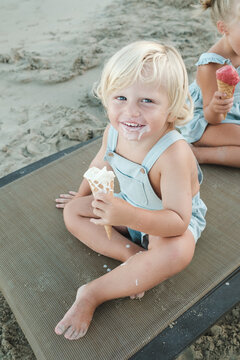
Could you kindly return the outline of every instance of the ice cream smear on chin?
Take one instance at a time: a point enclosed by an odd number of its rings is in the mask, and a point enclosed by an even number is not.
[[[143,134],[150,131],[150,129],[149,125],[143,125],[135,123],[127,122],[123,122],[125,123],[121,123],[121,127],[123,136],[129,141],[140,140]]]
[[[216,76],[218,88],[218,91],[222,92],[226,94],[226,98],[229,98],[233,97],[236,85],[237,85],[240,80],[238,73],[233,66],[229,65],[225,65],[216,71]],[[226,117],[227,113],[224,114],[224,120]]]
[[[113,195],[114,189],[114,179],[115,175],[114,175],[113,171],[107,171],[106,166],[101,169],[94,167],[89,168],[84,174],[83,177],[88,180],[92,192],[94,197],[97,192],[102,191],[106,193],[109,193]],[[109,239],[111,238],[112,228],[110,225],[104,225],[106,232]]]

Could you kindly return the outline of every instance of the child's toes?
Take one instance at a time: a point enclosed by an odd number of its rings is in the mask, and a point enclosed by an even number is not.
[[[130,298],[132,300],[136,299],[140,299],[144,296],[145,292],[141,292],[143,293],[134,294],[136,295],[131,295]]]
[[[72,337],[68,339],[70,340],[75,340],[79,338],[79,330],[75,330],[71,336]]]
[[[138,294],[137,294],[136,298],[137,296],[137,299],[141,299],[145,294],[145,292],[143,292]]]
[[[55,328],[55,333],[58,335],[62,335],[67,328],[64,324],[60,323],[58,323]]]
[[[70,326],[67,330],[65,334],[64,335],[65,338],[67,339],[71,339],[75,331],[75,327],[74,329],[73,326]]]
[[[85,336],[86,332],[87,334],[88,326],[85,324],[83,324],[82,328],[79,330],[78,335],[73,339],[78,339],[84,336]]]

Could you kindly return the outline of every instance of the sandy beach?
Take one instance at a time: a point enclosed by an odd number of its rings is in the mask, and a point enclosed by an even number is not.
[[[45,0],[38,2],[31,0],[1,0],[0,9],[0,106],[1,110],[0,121],[0,178],[20,168],[58,151],[102,134],[107,123],[107,119],[99,101],[94,98],[91,91],[93,83],[97,81],[105,60],[117,50],[128,43],[140,39],[154,39],[174,45],[181,53],[185,62],[189,77],[189,82],[193,82],[195,71],[195,64],[200,54],[208,49],[218,36],[208,16],[194,16],[196,10],[190,5],[198,3],[197,0],[115,0],[91,0],[91,11],[83,0]],[[240,360],[240,343],[239,306],[237,306],[200,338],[180,356],[179,360],[201,359],[218,360]],[[6,360],[15,359],[33,360],[35,357],[2,294],[0,300],[0,336],[1,340],[0,359]]]

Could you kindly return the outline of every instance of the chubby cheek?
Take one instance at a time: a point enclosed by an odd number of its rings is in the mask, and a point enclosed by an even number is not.
[[[114,108],[113,106],[109,106],[111,107],[107,108],[107,115],[109,120],[112,124],[115,123],[116,123],[118,116],[117,112]]]
[[[120,106],[117,104],[113,104],[115,105],[111,105],[107,110],[107,112],[108,118],[111,124],[117,129],[119,125],[119,122],[124,121],[122,120],[126,119],[125,113],[123,107],[124,106]]]

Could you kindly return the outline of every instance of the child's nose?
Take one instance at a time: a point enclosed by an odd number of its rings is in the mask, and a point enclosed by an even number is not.
[[[131,117],[139,117],[140,115],[140,110],[137,104],[129,104],[128,108],[128,112]]]

